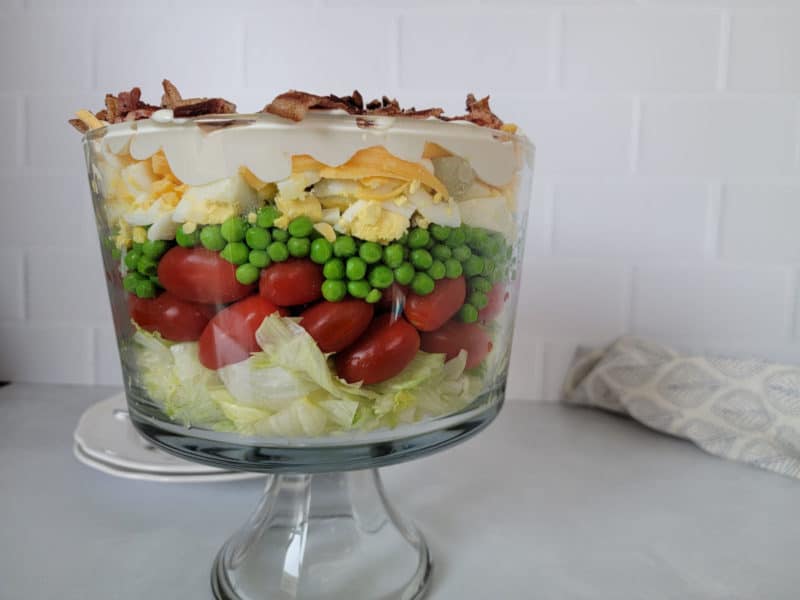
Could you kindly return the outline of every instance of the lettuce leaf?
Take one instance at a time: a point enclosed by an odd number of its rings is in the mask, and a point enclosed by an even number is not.
[[[445,355],[419,352],[401,373],[386,381],[372,385],[350,384],[337,376],[330,357],[321,351],[311,336],[293,319],[274,314],[267,317],[256,332],[256,339],[262,350],[244,361],[213,371],[203,367],[198,358],[197,343],[171,343],[154,334],[139,329],[133,336],[140,382],[152,399],[160,404],[167,416],[185,425],[259,436],[315,436],[357,429],[368,430],[416,422],[421,419],[453,412],[465,407],[478,391],[480,380],[465,373],[466,352],[445,363]]]

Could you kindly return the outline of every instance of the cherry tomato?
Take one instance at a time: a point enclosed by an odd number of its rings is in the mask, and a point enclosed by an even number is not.
[[[255,333],[266,317],[276,311],[283,315],[284,311],[259,295],[253,295],[227,307],[211,319],[199,339],[198,353],[200,362],[209,369],[217,369],[249,358],[250,354],[260,350],[255,338]]]
[[[144,330],[152,332],[157,332],[165,339],[178,342],[197,341],[207,324],[214,314],[214,308],[211,306],[193,303],[182,300],[169,292],[165,292],[152,299],[140,298],[131,293],[128,297],[128,305],[131,318]]]
[[[396,302],[399,308],[398,313],[402,313],[408,291],[408,286],[401,285],[395,282],[388,288],[383,291],[382,296],[376,306],[379,312],[384,312],[392,310]]]
[[[337,352],[343,350],[361,336],[370,324],[374,313],[373,305],[357,299],[349,299],[338,302],[323,301],[305,310],[302,314],[300,325],[305,328],[323,352]]]
[[[387,313],[375,318],[369,328],[355,343],[336,355],[336,367],[338,376],[351,383],[361,381],[366,384],[378,383],[397,375],[409,364],[419,350],[420,340],[418,332],[402,316],[393,321],[391,314]]]
[[[491,339],[487,331],[479,325],[474,323],[465,323],[453,320],[449,322],[439,329],[432,332],[425,332],[421,334],[421,347],[423,351],[433,353],[446,353],[446,361],[456,357],[462,349],[467,351],[466,369],[470,369],[479,365],[491,351],[492,345]]]
[[[318,300],[321,296],[321,287],[324,280],[321,266],[305,259],[296,259],[274,264],[261,272],[259,284],[259,292],[263,297],[279,306],[291,306],[309,303]]]
[[[496,283],[487,294],[488,299],[488,303],[478,314],[478,320],[481,322],[487,322],[493,320],[502,312],[505,303],[509,297],[504,285],[500,283]]]
[[[244,285],[238,282],[235,276],[236,267],[232,264],[220,257],[218,253],[202,248],[187,248],[175,246],[162,257],[158,266],[158,278],[163,287],[181,299],[196,302],[211,304],[224,304],[232,302],[249,295],[254,289],[254,285]]]
[[[432,331],[437,329],[449,320],[460,308],[463,304],[466,296],[466,285],[463,276],[456,279],[442,279],[436,282],[433,292],[424,297],[411,292],[406,298],[404,312],[409,322],[421,331]]]

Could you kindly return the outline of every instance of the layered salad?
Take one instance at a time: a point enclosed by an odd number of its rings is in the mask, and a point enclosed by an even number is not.
[[[449,119],[439,109],[405,110],[388,98],[365,104],[358,94],[342,97],[289,92],[274,99],[260,114],[239,115],[232,104],[219,98],[184,99],[167,80],[160,106],[143,103],[137,89],[106,97],[106,108],[96,114],[81,109],[72,123],[83,132],[115,315],[125,314],[117,331],[129,393],[153,403],[169,418],[183,425],[258,436],[315,436],[395,426],[460,411],[491,387],[504,385],[510,341],[520,222],[525,213],[516,206],[526,142],[489,110],[488,101],[468,98],[467,115]]]

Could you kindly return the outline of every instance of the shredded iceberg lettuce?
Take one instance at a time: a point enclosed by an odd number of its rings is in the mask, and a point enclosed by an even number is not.
[[[258,436],[316,436],[354,430],[370,430],[407,423],[456,411],[466,406],[478,392],[479,379],[464,372],[466,352],[445,363],[445,355],[420,352],[402,372],[389,380],[373,385],[350,384],[336,376],[330,357],[323,353],[307,332],[293,319],[273,314],[266,318],[255,334],[261,350],[244,361],[213,371],[199,363],[196,342],[172,343],[139,328],[133,338],[140,384],[154,401],[160,404],[168,417],[186,426],[203,427]]]

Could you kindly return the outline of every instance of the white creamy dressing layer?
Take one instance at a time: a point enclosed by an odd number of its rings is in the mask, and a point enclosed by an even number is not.
[[[101,143],[102,151],[117,154],[129,153],[134,159],[144,160],[162,148],[173,172],[181,181],[191,185],[201,185],[236,175],[244,165],[263,181],[278,181],[291,176],[291,156],[306,154],[331,167],[345,163],[355,152],[366,147],[380,145],[405,161],[420,162],[426,142],[432,142],[469,161],[479,178],[491,185],[504,186],[511,182],[515,172],[532,159],[532,150],[526,138],[464,122],[444,123],[435,119],[417,119],[369,116],[356,118],[342,111],[309,114],[299,123],[268,114],[207,117],[196,119],[174,119],[169,109],[155,112],[153,118],[108,126]],[[368,127],[358,127],[358,121],[370,123]],[[187,127],[186,122],[193,122],[195,127]]]

